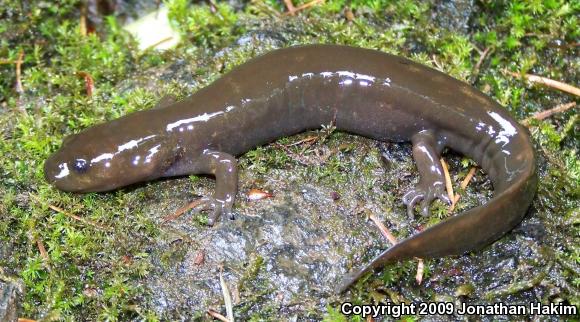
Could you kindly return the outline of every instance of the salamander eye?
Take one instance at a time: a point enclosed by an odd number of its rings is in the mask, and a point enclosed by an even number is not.
[[[87,171],[88,169],[88,163],[83,159],[77,159],[73,161],[72,168],[78,173],[83,173]]]

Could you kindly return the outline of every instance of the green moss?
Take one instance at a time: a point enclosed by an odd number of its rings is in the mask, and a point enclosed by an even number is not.
[[[330,306],[327,306],[327,312],[324,316],[323,322],[345,322],[350,321],[340,312],[340,308],[334,308]]]
[[[238,17],[231,6],[226,3],[216,3],[215,6],[209,4],[190,7],[188,0],[173,0],[167,2],[169,9],[169,18],[174,22],[174,26],[188,39],[193,43],[200,46],[209,47],[219,47],[228,44],[238,36],[243,33],[243,29],[236,28],[236,24]]]
[[[250,290],[254,288],[253,284],[258,276],[260,272],[264,267],[265,262],[263,256],[257,255],[252,258],[238,284],[241,291]]]

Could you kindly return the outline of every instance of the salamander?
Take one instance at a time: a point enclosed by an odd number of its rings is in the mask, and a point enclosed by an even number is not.
[[[445,192],[444,175],[439,160],[443,149],[448,148],[474,159],[488,175],[493,185],[494,195],[487,203],[451,217],[390,247],[367,264],[347,275],[339,285],[338,291],[343,291],[361,276],[388,263],[416,257],[431,258],[460,254],[481,248],[503,236],[522,220],[535,194],[537,181],[535,152],[528,133],[503,107],[475,88],[438,71],[407,59],[374,50],[334,45],[306,45],[275,50],[253,59],[235,68],[208,86],[179,101],[167,96],[154,108],[137,112],[86,129],[65,139],[60,149],[45,161],[45,179],[60,190],[79,193],[105,191],[159,178],[198,174],[215,175],[216,183],[214,195],[203,197],[201,204],[210,209],[209,224],[213,225],[220,215],[230,218],[237,190],[237,170],[236,157],[256,147],[284,137],[332,123],[340,130],[382,141],[412,142],[412,152],[420,177],[417,186],[402,196],[409,215],[413,216],[416,205],[422,215],[429,215],[429,204],[436,198],[449,202]]]

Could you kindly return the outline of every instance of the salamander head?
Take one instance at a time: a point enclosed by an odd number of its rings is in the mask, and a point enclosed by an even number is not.
[[[167,159],[161,138],[156,135],[151,135],[135,138],[129,138],[125,135],[110,133],[110,128],[103,128],[107,125],[100,125],[68,137],[64,140],[62,147],[46,160],[44,170],[46,180],[60,190],[74,192],[87,192],[106,191],[146,180],[157,178]]]

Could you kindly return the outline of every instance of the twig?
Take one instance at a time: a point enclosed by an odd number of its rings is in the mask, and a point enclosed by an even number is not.
[[[36,238],[36,243],[39,250],[41,256],[46,264],[48,265],[49,261],[49,257],[45,247],[42,241],[38,238]]]
[[[284,0],[284,2],[288,10],[289,11],[284,14],[287,15],[295,15],[296,12],[306,9],[320,3],[324,2],[326,0],[314,0],[304,4],[297,7],[294,7],[291,0]]]
[[[302,155],[310,148],[320,139],[321,139],[321,136],[317,136],[314,140],[310,140],[310,141],[306,143],[299,153],[301,155]],[[324,142],[325,138],[322,138],[322,142]]]
[[[164,38],[149,46],[144,49],[143,52],[146,52],[153,49],[158,46],[162,44],[163,43],[170,41],[174,38],[173,36],[169,36],[165,38]]]
[[[165,223],[173,220],[179,217],[184,213],[189,210],[194,208],[201,204],[203,201],[200,197],[200,199],[195,200],[187,205],[180,208],[174,213],[170,215],[163,217],[163,222]]]
[[[24,318],[18,318],[18,320],[16,321],[21,322],[37,322],[37,320],[30,319]]]
[[[473,69],[471,80],[472,85],[477,79],[479,75],[481,65],[489,53],[492,51],[492,47],[487,47],[481,54],[479,59]]]
[[[224,322],[229,322],[231,321],[224,316],[218,312],[212,309],[210,309],[206,312],[212,317]]]
[[[436,67],[440,70],[444,70],[443,66],[441,64],[437,59],[436,55],[434,53],[432,56],[432,60]]]
[[[526,74],[522,75],[517,73],[505,70],[505,72],[515,77],[522,77],[531,82],[543,84],[543,85],[563,91],[572,94],[576,96],[580,96],[580,88],[561,82],[544,77],[530,74]]]
[[[324,142],[328,136],[335,130],[336,111],[333,119],[328,126],[322,125],[322,130],[324,133],[320,134],[320,133],[316,136],[311,136],[306,138],[290,144],[284,145],[277,143],[273,143],[274,146],[277,146],[283,149],[296,161],[306,166],[314,165],[318,165],[322,164],[328,160],[334,153],[338,152],[338,150],[334,149],[329,152],[321,157],[317,152],[318,162],[312,162],[307,159],[303,159],[303,154],[318,141]],[[289,149],[289,147],[306,143],[299,153],[295,153]]]
[[[81,8],[80,13],[79,29],[81,36],[87,36],[88,32],[87,23],[87,7],[86,3],[83,2],[83,4]]]
[[[310,148],[314,143],[320,139],[320,136],[310,136],[306,138],[293,143],[282,145],[284,144],[275,143],[273,144],[282,148],[288,153],[296,156],[301,158],[306,149]],[[290,147],[303,144],[303,143],[307,143],[305,147],[297,154],[291,151],[289,148]],[[299,159],[298,162],[303,162],[303,165],[308,165],[308,162]]]
[[[547,118],[555,114],[563,112],[568,110],[576,106],[576,102],[568,102],[570,103],[566,103],[560,104],[548,110],[538,112],[531,116],[523,120],[521,123],[527,126],[531,121],[533,119],[538,120],[542,120]]]
[[[476,167],[472,167],[460,185],[461,189],[464,191],[472,179],[476,171]]]
[[[293,16],[295,14],[296,10],[296,9],[293,4],[291,0],[284,0],[285,5],[288,10],[287,14]]]
[[[94,81],[92,77],[88,72],[80,71],[76,73],[78,76],[83,78],[85,82],[85,86],[86,92],[88,97],[92,97],[94,90]]]
[[[317,136],[310,136],[306,138],[289,144],[284,145],[284,146],[289,147],[299,145],[303,143],[309,143],[315,141],[320,137]]]
[[[300,155],[292,151],[287,147],[284,145],[277,143],[273,143],[273,145],[283,149],[286,153],[290,154],[293,158],[293,159],[299,163],[304,166],[308,166],[312,164],[311,163],[307,161]]]
[[[397,244],[397,240],[387,227],[379,220],[373,215],[375,214],[370,214],[368,218],[373,221],[374,224],[378,227],[380,231],[387,240],[393,245]]]
[[[208,0],[208,1],[210,4],[211,9],[213,12],[214,13],[218,12],[219,14],[219,8],[217,4],[214,0]],[[221,17],[221,14],[220,15]]]
[[[476,171],[476,167],[472,167],[460,185],[461,189],[465,190],[469,183],[472,179]],[[455,194],[453,200],[452,198],[452,203],[448,211],[448,213],[450,213],[454,210],[456,205],[460,198],[460,194],[458,193],[459,194]]]
[[[419,285],[422,283],[424,272],[424,263],[423,259],[418,258],[418,262],[416,276],[415,276],[417,284]]]
[[[18,58],[16,62],[15,61],[16,67],[16,81],[15,88],[16,92],[20,94],[24,92],[21,80],[21,66],[23,62],[24,55],[24,51],[20,50]]]
[[[229,289],[223,277],[222,271],[220,270],[219,278],[220,280],[220,285],[221,287],[224,300],[224,305],[225,303],[227,317],[230,322],[234,322],[233,309],[232,301]]]
[[[454,200],[454,193],[450,176],[447,163],[445,162],[443,158],[440,159],[440,160],[444,173],[446,188],[448,195],[450,201]]]
[[[299,11],[313,6],[320,3],[324,2],[326,0],[314,0],[302,5],[295,8],[297,12],[298,11]]]
[[[51,209],[73,219],[95,227],[101,229],[106,230],[110,229],[107,227],[99,224],[73,214],[68,212],[61,208],[51,204],[49,204],[41,200],[38,197],[31,193],[29,193],[30,197],[36,201],[47,206]]]
[[[386,226],[371,213],[368,217],[379,229],[384,237],[393,245],[397,244],[398,241]],[[423,259],[416,257],[418,261],[417,268],[417,272],[415,277],[418,284],[422,283],[424,272],[424,264]]]

